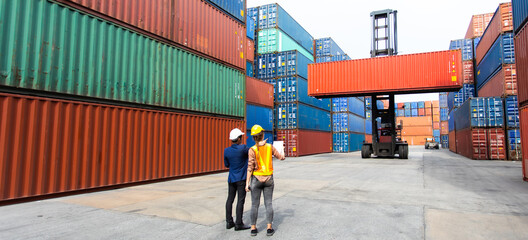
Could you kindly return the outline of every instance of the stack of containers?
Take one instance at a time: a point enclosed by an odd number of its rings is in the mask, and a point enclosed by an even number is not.
[[[439,101],[432,101],[432,110],[433,130],[433,136],[436,142],[440,143],[440,128],[441,114],[440,110]]]
[[[488,159],[501,160],[506,159],[506,141],[504,127],[503,102],[500,97],[492,97],[482,98],[470,98],[449,117],[453,118],[453,122],[456,140],[456,152],[471,159],[484,160]]]
[[[504,128],[509,150],[507,155],[507,159],[512,160],[521,160],[521,153],[519,141],[518,142],[519,130],[519,113],[517,103],[517,89],[516,68],[514,54],[513,24],[512,9],[512,3],[501,3],[497,9],[490,23],[486,29],[476,49],[477,78],[476,76],[477,95],[480,97],[501,97],[504,105],[504,113],[505,121]]]
[[[418,102],[396,103],[396,109],[397,123],[403,122],[402,138],[411,145],[424,145],[426,137],[427,138],[435,137],[435,141],[440,142],[440,122],[439,101],[422,101]]]
[[[0,149],[7,149],[0,157],[0,165],[12,169],[0,182],[4,189],[0,195],[0,200],[5,200],[167,178],[225,170],[222,158],[223,149],[229,146],[228,134],[233,127],[244,129],[245,100],[246,34],[244,18],[236,18],[227,13],[244,13],[245,0],[238,8],[224,9],[210,3],[198,0],[181,1],[178,6],[172,1],[149,1],[147,8],[142,1],[100,1],[100,5],[80,0],[20,0],[16,1],[0,1],[0,24],[4,36],[0,40],[0,53],[18,53],[0,59],[0,101],[3,108],[0,128],[9,130],[0,136]],[[131,14],[124,14],[129,8],[139,10]]]
[[[515,39],[514,38],[515,46],[515,51],[517,75],[518,93],[518,101],[520,120],[520,141],[526,143],[522,145],[522,152],[528,153],[528,128],[528,22],[528,2],[523,0],[512,0],[513,20]],[[522,157],[523,165],[523,176],[525,181],[528,181],[528,154],[524,154]],[[511,137],[509,137],[510,143],[512,142]]]
[[[254,78],[246,77],[246,90],[247,98],[246,111],[247,141],[248,146],[256,145],[250,133],[250,128],[256,124],[262,126],[265,130],[265,137],[268,143],[272,143],[274,138],[273,130],[274,114],[274,87],[272,84],[264,82]]]
[[[331,115],[332,121],[332,148],[333,152],[348,152],[360,150],[362,145],[365,140],[365,109],[364,98],[332,98],[332,111]],[[328,62],[344,60],[351,60],[336,43],[333,39],[328,37],[328,38],[315,39],[315,52],[314,56],[317,62]]]
[[[448,121],[449,115],[448,100],[448,94],[447,92],[443,92],[439,94],[439,98],[440,120],[440,142],[442,146],[442,148],[449,148],[449,126]]]
[[[275,118],[276,140],[285,141],[286,149],[286,156],[293,157],[314,154],[331,152],[332,148],[331,119],[330,115],[331,103],[329,99],[320,100],[308,96],[307,69],[309,64],[313,63],[313,37],[278,4],[270,4],[247,10],[257,22],[256,50],[257,54],[254,68],[256,77],[275,86]]]

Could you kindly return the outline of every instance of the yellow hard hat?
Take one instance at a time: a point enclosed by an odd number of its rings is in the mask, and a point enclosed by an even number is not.
[[[262,132],[263,131],[265,130],[261,127],[262,126],[255,124],[257,125],[254,125],[251,129],[251,135],[253,136],[258,134]]]

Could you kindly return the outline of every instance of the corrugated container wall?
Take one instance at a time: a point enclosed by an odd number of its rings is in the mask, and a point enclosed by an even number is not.
[[[269,5],[259,6],[259,14],[258,29],[278,28],[283,31],[298,43],[305,49],[313,56],[313,37],[294,19],[278,4],[267,4]]]
[[[246,23],[246,35],[249,39],[254,40],[255,40],[256,32],[256,24],[254,19],[248,15]],[[248,11],[249,13],[249,8]]]
[[[525,25],[519,33],[515,37],[515,52],[516,62],[517,82],[519,102],[519,105],[522,106],[528,103],[528,25]]]
[[[528,18],[528,2],[525,0],[512,0],[513,21],[514,29],[516,33],[520,31],[526,22]]]
[[[328,38],[315,39],[315,46],[316,47],[315,52],[315,56],[316,58],[323,57],[328,57],[345,55],[344,51],[338,46],[332,38],[328,37]]]
[[[505,33],[498,38],[483,59],[476,69],[477,88],[480,89],[494,74],[497,71],[501,68],[503,64],[513,64],[515,63],[513,35],[510,33]]]
[[[489,145],[488,136],[488,130],[484,128],[468,128],[458,131],[456,131],[456,135],[457,153],[471,159],[480,160],[485,160],[489,159],[488,150],[488,143]]]
[[[487,118],[486,113],[488,109],[487,102],[487,98],[470,98],[455,111],[453,116],[455,120],[454,124],[455,124],[457,132],[468,128],[483,128],[487,127]]]
[[[448,107],[450,111],[455,108],[459,107],[468,99],[472,97],[476,96],[475,93],[474,85],[472,84],[463,84],[463,87],[457,92],[449,92],[448,95]]]
[[[275,53],[280,52],[297,50],[313,62],[313,53],[306,50],[292,38],[290,37],[281,30],[276,28],[272,28],[268,29],[262,29],[258,31],[257,43],[256,45],[258,54]]]
[[[520,126],[518,100],[517,96],[510,96],[506,98],[504,98],[504,104],[505,110],[504,108],[506,124],[505,125],[508,129],[519,128]]]
[[[501,3],[497,9],[493,17],[485,31],[482,36],[476,49],[476,64],[478,65],[496,40],[502,33],[512,31],[513,29],[512,8],[511,3]]]
[[[450,151],[455,153],[457,152],[456,137],[456,132],[454,131],[450,131],[449,134],[449,142],[448,146]]]
[[[447,51],[395,56],[364,59],[335,62],[311,64],[309,65],[308,92],[309,96],[337,96],[344,94],[358,94],[400,92],[414,92],[425,91],[433,89],[439,91],[453,89],[459,89],[462,85],[462,71],[461,52],[458,50],[454,51]]]
[[[457,40],[452,40],[450,43],[449,50],[455,50],[460,49],[462,52],[462,60],[465,61],[473,60],[473,40],[471,39],[461,39]]]
[[[247,140],[247,145],[248,147],[252,147],[252,146],[256,145],[256,144],[252,136],[251,135],[251,131],[248,129],[248,130],[245,137]],[[264,139],[266,139],[266,142],[270,144],[272,144],[274,140],[274,136],[273,132],[267,131],[265,131],[264,134]],[[251,128],[253,126],[248,125],[248,128]]]
[[[346,55],[331,56],[327,56],[321,57],[316,58],[316,63],[332,62],[339,61],[351,60],[351,59],[348,55],[344,54]]]
[[[332,150],[332,132],[326,132],[303,130],[277,130],[277,141],[285,141],[285,153],[287,157],[295,157],[315,154],[326,153],[330,153]]]
[[[506,160],[507,158],[507,152],[506,154],[507,146],[507,142],[506,135],[504,129],[500,128],[489,128],[491,129],[487,129],[488,147],[488,152],[489,158],[487,159],[496,160]]]
[[[358,151],[361,149],[362,145],[365,140],[365,134],[349,133],[333,133],[333,152],[347,152]]]
[[[245,22],[246,20],[245,12],[246,8],[246,1],[244,0],[207,0],[212,3],[227,13],[241,22]]]
[[[277,122],[276,127],[281,130],[288,129],[301,129],[323,131],[331,131],[331,119],[330,112],[325,111],[302,103],[281,103],[283,104],[278,104],[275,108],[277,116]]]
[[[44,0],[21,0],[19,1],[0,1],[0,27],[5,32],[0,39],[0,85],[18,88],[22,88],[142,104],[241,117],[244,117],[245,91],[245,79],[244,74],[234,69],[175,47],[161,43],[121,27]]]
[[[223,170],[223,149],[231,145],[228,139],[229,131],[234,128],[244,129],[245,125],[242,120],[238,120],[113,106],[7,94],[1,93],[0,98],[0,153],[0,201],[4,200],[35,196],[159,179]]]
[[[276,101],[278,103],[297,102],[301,102],[327,111],[331,110],[331,99],[317,99],[313,97],[309,97],[307,94],[308,84],[307,80],[299,77],[282,77],[276,79],[276,88],[275,90],[277,94]]]
[[[169,1],[165,0],[120,0],[104,1],[82,0],[54,0],[61,2],[72,2],[106,15],[112,18],[126,23],[143,30],[203,53],[242,69],[245,69],[245,58],[244,60],[246,30],[245,25],[230,17],[220,9],[200,0]],[[219,1],[220,2],[241,2],[239,0]],[[92,35],[98,36],[103,34],[99,32]],[[245,17],[240,20],[245,22]]]
[[[520,129],[510,129],[512,130],[507,130],[507,134],[508,152],[508,160],[518,161],[522,161],[522,147],[521,140]]]
[[[522,152],[524,153],[528,153],[528,141],[528,106],[525,106],[520,109],[521,139],[521,143],[525,143],[526,144],[522,144]],[[522,159],[523,172],[524,180],[528,182],[528,154],[523,154]]]
[[[247,104],[246,106],[246,110],[247,114],[246,117],[246,121],[248,128],[249,129],[256,124],[260,125],[263,128],[267,131],[272,131],[273,129],[273,125],[274,115],[273,108],[268,108],[260,106],[253,105],[251,104]]]
[[[469,39],[476,38],[482,36],[483,33],[487,27],[492,18],[494,14],[495,13],[487,13],[485,14],[473,15],[470,22],[468,29],[464,38]]]
[[[273,108],[274,104],[274,87],[272,84],[264,82],[254,78],[246,77],[246,84],[247,102],[250,103],[268,107]]]
[[[506,96],[513,95],[517,95],[517,77],[515,64],[504,64],[502,68],[483,85],[478,91],[478,96],[481,97]]]
[[[262,54],[257,57],[257,63],[256,71],[258,79],[266,79],[287,76],[299,76],[305,79],[309,78],[308,77],[308,65],[314,62],[297,51],[285,51],[287,52],[274,53]]]
[[[356,97],[353,97],[349,98],[333,98],[332,101],[332,112],[350,112],[362,117],[365,117],[365,102],[360,99]]]

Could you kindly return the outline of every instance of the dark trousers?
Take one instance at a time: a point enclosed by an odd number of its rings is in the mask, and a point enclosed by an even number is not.
[[[232,213],[232,209],[235,196],[238,192],[237,204],[236,209],[236,220],[235,224],[242,225],[243,223],[242,216],[243,218],[243,210],[245,201],[246,193],[245,188],[246,180],[238,181],[239,182],[228,183],[228,197],[226,203],[226,220],[228,223],[233,222]]]

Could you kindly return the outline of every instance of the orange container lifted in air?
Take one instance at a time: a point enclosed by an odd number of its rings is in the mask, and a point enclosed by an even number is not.
[[[309,64],[308,83],[308,95],[316,97],[327,97],[354,96],[378,94],[396,94],[430,92],[453,91],[461,88],[463,82],[462,75],[463,70],[460,50],[445,51],[382,57],[313,64]]]

